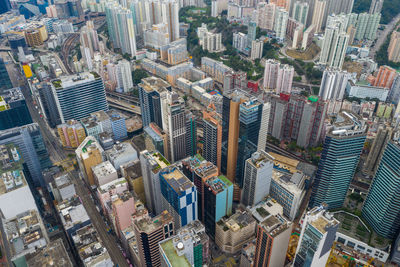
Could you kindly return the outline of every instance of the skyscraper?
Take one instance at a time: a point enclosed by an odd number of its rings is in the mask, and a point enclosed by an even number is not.
[[[170,165],[168,161],[157,151],[151,152],[145,150],[140,153],[140,160],[143,179],[144,190],[146,199],[146,205],[149,210],[154,214],[160,214],[162,210],[161,203],[161,197],[160,180],[159,175],[160,171]]]
[[[0,3],[0,14],[2,14],[10,10],[11,8],[10,1],[8,0],[1,0]]]
[[[117,81],[117,85],[118,91],[128,93],[133,88],[132,73],[131,69],[130,62],[124,59],[118,62],[116,70]]]
[[[161,214],[153,218],[146,216],[142,218],[137,219],[133,221],[133,226],[137,242],[137,245],[140,262],[142,266],[152,267],[155,266],[161,266],[161,257],[158,245],[161,241],[170,237],[174,235],[174,220],[172,216],[167,211],[163,211]]]
[[[4,130],[8,129],[29,124],[33,122],[30,114],[24,97],[22,93],[20,88],[12,88],[14,89],[4,90],[2,94],[0,91],[0,130]]]
[[[274,29],[274,25],[276,9],[276,5],[274,4],[269,3],[265,2],[261,2],[257,4],[258,20],[258,25],[261,29],[272,30]]]
[[[329,69],[324,70],[319,92],[319,96],[323,101],[330,100],[342,100],[344,96],[345,91],[348,81],[350,78],[350,74],[346,71],[339,71],[327,68]]]
[[[90,113],[96,112],[101,110],[108,111],[108,104],[106,100],[106,96],[102,78],[95,72],[86,72],[68,76],[62,76],[61,78],[52,80],[51,83],[53,93],[61,119],[61,122],[64,123],[71,119],[81,119],[90,115]]]
[[[38,90],[40,98],[40,102],[46,118],[50,126],[50,127],[54,128],[57,125],[61,124],[61,119],[60,115],[56,101],[56,97],[53,93],[52,87],[50,83],[46,82],[42,82],[42,83],[36,85],[36,89]]]
[[[161,170],[159,175],[160,179],[161,197],[161,206],[163,210],[167,210],[173,217],[176,229],[186,225],[191,222],[198,219],[197,192],[196,186],[181,172],[177,165],[171,165]]]
[[[39,128],[38,124],[34,123],[22,126],[0,131],[0,145],[5,145],[10,143],[18,145],[18,146],[31,177],[33,182],[33,186],[44,186],[45,182],[43,181],[42,170],[43,170],[52,166],[50,159]]]
[[[197,127],[196,116],[191,112],[186,110],[185,115],[185,121],[186,141],[186,156],[193,156],[197,154]]]
[[[297,248],[293,266],[300,267],[325,266],[329,257],[331,248],[335,239],[335,235],[339,226],[339,222],[334,218],[332,214],[328,213],[322,205],[314,208],[306,213],[302,223],[301,232]]]
[[[8,89],[12,88],[13,86],[12,84],[5,64],[3,58],[0,58],[0,93],[5,90]],[[1,5],[2,8],[5,6]],[[7,1],[9,0],[4,0]]]
[[[393,82],[391,88],[390,92],[389,93],[388,98],[387,100],[397,105],[400,101],[400,76],[397,76]]]
[[[323,27],[327,26],[328,15],[329,16],[333,14],[340,14],[342,13],[347,14],[351,13],[353,8],[354,2],[354,0],[326,0],[327,4],[324,17],[323,26]]]
[[[254,206],[260,202],[269,195],[270,188],[273,168],[274,162],[273,163],[274,158],[264,151],[263,150],[259,150],[252,154],[251,158],[247,159],[245,165],[243,189],[242,193],[241,202],[246,206]]]
[[[305,25],[307,24],[307,21],[309,9],[309,4],[305,2],[296,1],[294,4],[292,17],[297,21]]]
[[[274,25],[274,29],[276,36],[277,39],[282,42],[284,41],[286,36],[286,32],[287,24],[289,16],[288,11],[282,8],[277,8],[276,11]]]
[[[257,24],[254,22],[253,21],[249,22],[247,37],[248,42],[247,46],[250,47],[252,46],[252,41],[256,40],[256,32]]]
[[[127,53],[133,57],[136,56],[136,42],[134,26],[133,17],[131,10],[127,9],[116,2],[107,2],[105,9],[108,28],[109,33],[114,46],[114,48],[120,48],[123,54]]]
[[[400,168],[400,146],[398,142],[390,141],[387,145],[385,149],[377,171],[371,185],[366,199],[363,206],[362,215],[374,230],[381,236],[392,239],[396,236],[400,228],[400,208],[397,204],[400,200],[399,190]]]
[[[326,203],[328,209],[341,208],[343,204],[351,181],[355,173],[365,141],[366,135],[366,127],[363,121],[355,115],[344,111],[339,113],[333,127],[326,136],[320,161],[314,184],[309,206],[314,207],[321,205],[322,203]]]
[[[290,66],[286,64],[282,64],[275,60],[270,59],[265,62],[264,79],[264,88],[268,90],[275,90],[276,94],[283,93],[290,94],[292,88],[292,84],[294,75],[294,70],[293,66]]]
[[[315,32],[317,33],[321,32],[323,23],[324,17],[326,10],[326,4],[327,4],[326,0],[315,0],[314,10],[313,11],[312,16],[312,20],[311,24],[314,25],[315,25]]]
[[[217,113],[214,106],[209,106],[208,109],[203,111],[203,151],[202,156],[208,161],[212,162],[216,167],[217,165],[219,172],[221,169],[221,156],[222,134],[222,120],[221,115]]]
[[[369,14],[381,13],[384,1],[385,0],[372,0],[369,11]]]

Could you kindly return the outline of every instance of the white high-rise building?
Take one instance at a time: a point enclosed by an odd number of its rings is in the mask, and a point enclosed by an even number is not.
[[[238,50],[242,52],[246,52],[245,51],[247,47],[247,35],[243,33],[239,32],[240,33],[233,33],[233,42],[232,46]]]
[[[252,154],[251,158],[247,159],[245,163],[244,180],[244,186],[242,192],[241,202],[246,206],[254,206],[260,202],[269,195],[271,181],[272,177],[274,162],[274,158],[263,150],[259,150]]]
[[[274,26],[275,18],[276,8],[275,4],[269,4],[265,2],[260,2],[257,7],[258,23],[258,27],[262,29],[269,30],[274,30]]]
[[[319,33],[322,29],[322,25],[323,23],[326,6],[327,2],[324,0],[315,0],[314,8],[312,16],[312,20],[311,24],[314,25],[315,25],[315,32]]]
[[[152,25],[151,29],[145,30],[143,36],[144,34],[144,45],[155,49],[160,49],[161,47],[170,43],[168,25],[164,23],[159,23],[161,24],[156,24]]]
[[[306,2],[295,1],[293,8],[293,13],[292,18],[306,26],[307,23],[307,19],[309,10],[309,4]]]
[[[277,39],[282,42],[285,40],[286,34],[287,24],[289,16],[288,12],[285,9],[281,8],[277,8],[276,11],[274,25],[274,30],[276,35],[276,39]]]
[[[327,26],[325,30],[324,38],[321,49],[320,60],[319,62],[332,68],[341,69],[343,64],[349,40],[349,35],[345,31],[347,27],[348,20],[346,18],[335,16],[329,16]]]
[[[254,60],[258,58],[259,59],[263,58],[262,57],[263,52],[263,48],[264,42],[261,40],[257,39],[257,40],[252,41],[251,46],[251,59]]]
[[[218,12],[218,1],[211,1],[211,16],[213,17],[217,17],[219,15]]]
[[[307,262],[307,266],[326,266],[335,237],[337,231],[339,226],[339,221],[334,218],[333,215],[326,211],[324,207],[320,206],[314,208],[308,212],[306,214],[302,224],[300,237],[299,240],[294,261],[294,266],[305,266],[305,262]]]
[[[161,3],[162,17],[162,21],[166,24],[168,25],[170,41],[172,42],[178,39],[179,39],[179,3],[175,0],[165,0]]]
[[[324,71],[319,92],[319,97],[325,101],[330,100],[339,101],[343,100],[344,95],[347,84],[351,76],[347,71],[342,71],[332,70],[328,68]]]
[[[199,39],[199,44],[202,46],[203,50],[207,50],[210,52],[217,52],[222,50],[223,46],[222,47],[221,33],[213,33],[208,31],[207,26],[207,25],[203,23],[201,27],[197,28],[197,35]]]
[[[372,0],[369,11],[369,14],[381,13],[384,1],[385,0]]]
[[[133,87],[132,74],[130,62],[126,60],[122,60],[118,62],[116,70],[117,82],[117,88],[118,88],[120,92],[124,92],[126,93],[130,91]]]
[[[292,86],[294,74],[294,70],[293,66],[290,66],[286,64],[281,64],[274,60],[267,60],[265,64],[264,79],[264,88],[267,90],[275,90],[276,94],[283,93],[290,94]]]

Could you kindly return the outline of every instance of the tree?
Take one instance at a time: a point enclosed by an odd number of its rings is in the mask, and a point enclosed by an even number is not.
[[[124,53],[122,56],[123,58],[129,61],[131,58],[131,57],[128,53]]]
[[[134,84],[136,85],[140,83],[143,78],[149,77],[149,76],[145,70],[141,69],[137,69],[133,71],[132,72],[132,79]]]

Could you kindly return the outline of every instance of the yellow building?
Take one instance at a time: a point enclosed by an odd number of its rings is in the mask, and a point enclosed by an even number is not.
[[[95,185],[95,181],[92,169],[92,167],[97,165],[103,162],[104,158],[103,157],[104,151],[100,145],[97,141],[93,136],[88,136],[75,151],[78,163],[80,170],[84,173],[88,183],[92,186]]]
[[[83,142],[86,137],[85,129],[84,128],[78,121],[74,120],[70,120],[65,123],[57,126],[58,136],[59,134],[60,142],[62,143],[63,147],[70,148],[76,148]]]

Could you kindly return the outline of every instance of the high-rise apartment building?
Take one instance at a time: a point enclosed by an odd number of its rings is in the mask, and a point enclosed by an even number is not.
[[[247,55],[249,54],[249,47],[247,46],[248,42],[247,35],[241,32],[237,32],[239,33],[233,33],[233,39],[232,46],[238,50],[238,51],[243,53]]]
[[[207,57],[202,57],[201,62],[201,67],[202,71],[203,71],[209,75],[218,82],[223,84],[224,82],[224,75],[227,73],[232,71],[232,69],[221,62],[212,59]]]
[[[321,32],[324,18],[326,10],[326,6],[327,2],[326,0],[315,0],[314,9],[312,15],[312,19],[311,24],[315,26],[315,32],[317,33]]]
[[[317,172],[309,205],[311,207],[315,207],[325,203],[329,209],[341,208],[343,204],[351,181],[355,173],[365,141],[366,135],[366,124],[356,115],[342,110],[337,116],[332,128],[326,136],[320,161]]]
[[[117,2],[107,2],[105,7],[108,30],[111,39],[113,43],[114,48],[119,48],[123,54],[127,53],[133,57],[136,56],[136,41],[134,25],[133,19],[134,20],[132,12],[127,8],[122,6]]]
[[[254,206],[260,202],[269,195],[273,169],[274,163],[274,158],[263,150],[259,150],[253,153],[250,158],[246,160],[244,174],[243,191],[242,189],[241,203],[247,206]]]
[[[292,18],[306,26],[307,22],[307,21],[309,9],[309,5],[307,2],[303,2],[297,1],[293,4],[293,6],[294,4],[292,13],[293,11]]]
[[[349,36],[346,32],[346,28],[347,24],[343,16],[329,16],[327,26],[325,30],[324,38],[322,44],[320,58],[319,62],[332,68],[341,69],[343,64],[349,40]]]
[[[351,13],[353,8],[354,2],[354,0],[326,0],[327,2],[326,10],[325,11],[323,23],[323,27],[327,26],[328,16],[332,15],[333,14],[340,14],[342,13],[347,14]]]
[[[373,83],[372,84],[373,86],[378,87],[391,88],[395,78],[396,78],[397,74],[396,70],[390,67],[385,65],[386,66],[381,66],[378,71],[377,75]]]
[[[117,91],[128,93],[133,87],[132,74],[130,62],[124,59],[124,60],[119,61],[116,67],[117,85]]]
[[[372,0],[369,11],[369,14],[381,13],[384,1],[385,0]]]
[[[252,21],[250,21],[248,27],[247,39],[248,41],[248,47],[251,47],[252,43],[252,42],[256,40],[256,30],[257,26],[256,22]]]
[[[203,151],[202,156],[208,161],[212,162],[216,167],[217,165],[219,172],[221,169],[221,165],[222,127],[222,119],[220,114],[215,110],[215,106],[210,106],[205,110],[203,112]]]
[[[142,266],[152,267],[155,266],[161,266],[161,256],[158,245],[160,242],[174,235],[174,220],[172,216],[167,211],[163,211],[161,214],[153,218],[151,218],[148,216],[133,221],[133,226],[136,238],[139,257],[140,262]]]
[[[253,40],[251,43],[251,53],[250,58],[253,60],[257,59],[261,59],[262,57],[263,52],[263,48],[264,42],[262,40],[256,39],[258,40]]]
[[[5,90],[13,87],[5,64],[3,58],[0,58],[0,93]]]
[[[271,3],[264,2],[260,2],[257,6],[258,20],[258,27],[265,30],[274,30],[274,26],[276,10],[276,5]]]
[[[85,72],[79,74],[61,77],[61,78],[52,80],[51,83],[53,93],[61,120],[62,124],[71,119],[81,119],[90,115],[90,113],[96,112],[100,110],[108,111],[108,104],[106,100],[104,85],[101,77],[95,72]]]
[[[86,51],[85,48],[88,48],[90,53],[89,57],[93,58],[94,54],[95,51],[99,51],[100,50],[99,41],[98,35],[96,30],[95,30],[93,21],[89,20],[90,21],[87,21],[85,26],[83,26],[80,32],[80,43],[82,47],[82,51]],[[81,54],[84,55],[84,53]]]
[[[360,41],[365,39],[366,40],[373,40],[375,39],[377,30],[378,30],[379,24],[381,18],[381,14],[379,13],[370,14],[366,13],[362,13],[358,15],[356,26],[354,23],[354,22],[349,21],[349,26],[352,25],[357,27],[356,28],[356,30],[354,38]]]
[[[293,266],[300,267],[325,266],[329,257],[331,248],[335,239],[335,235],[339,226],[339,222],[334,218],[332,214],[328,213],[322,205],[314,208],[305,214],[302,225],[299,241],[297,248]]]
[[[95,181],[92,168],[93,167],[101,163],[105,160],[104,154],[104,150],[93,136],[88,136],[78,147],[75,151],[77,160],[79,166],[81,171],[84,175],[88,184],[91,186],[95,186]]]
[[[278,8],[276,9],[274,25],[275,36],[278,40],[279,41],[283,42],[285,40],[286,36],[286,31],[289,15],[288,11],[282,8]]]
[[[397,204],[399,201],[399,185],[398,181],[400,177],[400,144],[396,141],[390,141],[385,148],[376,173],[371,185],[366,199],[363,206],[362,215],[376,233],[384,237],[392,239],[396,236],[400,228],[400,208]]]
[[[265,62],[264,79],[264,88],[267,90],[275,90],[276,94],[284,93],[286,94],[290,94],[292,88],[292,84],[294,75],[294,70],[293,66],[290,66],[286,64],[282,64],[275,60],[270,59]]]
[[[319,97],[325,101],[330,100],[339,101],[343,100],[344,95],[347,84],[351,76],[347,71],[341,71],[330,69],[326,69],[323,74],[319,92]]]
[[[63,124],[59,124],[57,127],[58,136],[59,136],[62,146],[68,148],[76,148],[83,142],[86,137],[86,136],[85,130],[81,123],[75,120],[70,120]]]
[[[393,31],[390,41],[388,49],[388,60],[391,61],[396,62],[400,62],[400,32],[396,31]]]
[[[156,24],[152,25],[152,28],[150,29],[145,30],[144,34],[144,45],[147,47],[151,47],[155,49],[160,49],[161,47],[170,43],[170,40],[168,30],[168,25],[163,23],[159,23],[161,24]]]
[[[209,250],[209,238],[205,231],[205,227],[198,221],[194,221],[176,231],[176,234],[169,238],[164,240],[159,243],[159,250],[160,248],[162,266],[200,267],[208,264]]]
[[[289,10],[291,4],[291,0],[270,0],[269,2],[276,5],[278,7],[285,9],[286,11],[290,11]]]
[[[151,152],[145,150],[140,153],[140,160],[143,179],[143,182],[147,208],[154,214],[160,214],[162,210],[161,203],[161,196],[160,179],[159,175],[161,170],[169,166],[169,162],[157,151]]]
[[[172,217],[173,217],[176,229],[186,225],[191,222],[198,219],[197,188],[179,169],[177,165],[170,165],[159,172],[161,195],[161,206],[163,210],[168,210]]]
[[[221,33],[213,33],[208,31],[207,26],[207,25],[203,23],[201,27],[197,28],[197,35],[199,39],[199,44],[202,46],[203,50],[206,50],[210,52],[220,52],[223,46],[222,45]]]
[[[4,130],[29,124],[33,122],[30,114],[24,97],[20,88],[12,88],[14,89],[9,89],[2,92],[0,90],[0,130]]]

